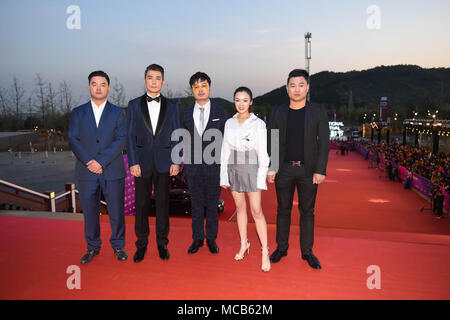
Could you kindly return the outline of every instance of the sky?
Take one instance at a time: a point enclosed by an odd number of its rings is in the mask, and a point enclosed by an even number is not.
[[[212,79],[212,96],[231,100],[235,88],[243,85],[252,89],[254,96],[259,96],[283,85],[291,69],[305,67],[305,32],[311,32],[311,74],[326,71],[340,72],[369,69],[381,65],[412,64],[427,68],[450,67],[450,0],[411,1],[389,0],[344,0],[338,1],[268,0],[196,0],[192,1],[170,0],[161,1],[85,0],[52,0],[0,0],[0,87],[9,89],[14,75],[30,94],[35,87],[37,73],[56,87],[64,80],[70,83],[73,93],[87,100],[87,75],[94,70],[105,70],[112,80],[116,79],[125,86],[127,98],[131,99],[144,93],[144,72],[147,65],[155,62],[165,67],[165,91],[182,92],[188,87],[189,76],[198,71],[206,72]],[[66,10],[72,5],[79,6],[80,28],[69,28],[67,24],[76,26],[76,12]]]

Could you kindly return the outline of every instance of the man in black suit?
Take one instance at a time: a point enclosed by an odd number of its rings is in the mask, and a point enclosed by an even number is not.
[[[215,241],[218,233],[218,202],[221,190],[220,185],[220,152],[225,122],[228,117],[226,111],[221,107],[210,101],[211,83],[210,77],[202,72],[197,72],[190,79],[189,83],[195,99],[195,104],[181,111],[180,123],[181,127],[189,132],[190,142],[184,146],[184,169],[187,180],[192,206],[192,223],[193,241],[187,252],[191,254],[196,253],[204,244],[205,235],[210,252],[214,254],[218,253],[219,249]],[[215,143],[215,148],[207,148],[211,143]],[[206,226],[204,223],[205,213],[206,211]]]
[[[137,250],[134,256],[134,262],[142,261],[147,250],[149,230],[149,214],[153,184],[155,189],[156,221],[156,237],[158,250],[161,260],[169,260],[169,252],[167,248],[169,228],[169,199],[170,177],[178,174],[179,166],[171,161],[171,149],[174,145],[171,139],[172,132],[179,128],[178,107],[175,103],[167,99],[160,94],[164,81],[164,69],[155,63],[146,68],[145,74],[146,94],[129,101],[127,115],[127,144],[128,164],[131,173],[135,178],[136,215],[135,220],[135,230],[137,238],[136,244]]]
[[[277,211],[277,231],[276,236],[277,248],[270,257],[271,263],[278,263],[282,257],[287,255],[289,244],[289,233],[291,221],[291,212],[295,187],[297,187],[299,201],[300,221],[300,243],[302,254],[302,259],[306,260],[311,267],[317,269],[321,268],[320,262],[312,251],[314,239],[314,207],[318,184],[324,183],[329,149],[329,130],[328,117],[325,109],[320,105],[308,102],[307,97],[309,86],[309,75],[305,70],[295,69],[289,73],[286,89],[290,100],[290,104],[281,105],[273,110],[268,128],[268,146],[272,161],[268,173],[268,182],[275,182],[278,206]],[[271,134],[274,129],[278,129],[279,139],[271,139]],[[279,158],[279,163],[273,160]]]

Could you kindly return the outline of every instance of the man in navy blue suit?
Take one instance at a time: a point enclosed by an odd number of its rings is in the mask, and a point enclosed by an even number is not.
[[[156,239],[159,255],[162,260],[168,260],[170,255],[167,248],[169,228],[169,201],[170,177],[178,174],[180,166],[172,162],[171,155],[171,150],[174,145],[171,140],[172,132],[179,128],[178,107],[175,103],[164,97],[160,93],[164,83],[164,69],[155,63],[145,69],[145,83],[147,90],[145,94],[130,101],[128,105],[127,118],[127,146],[128,164],[131,173],[135,178],[135,199],[136,207],[135,230],[137,238],[136,244],[137,250],[134,256],[134,262],[142,261],[147,250],[149,231],[149,215],[152,193],[152,187],[154,184],[154,191],[156,211]]]
[[[68,134],[69,144],[77,159],[75,171],[81,204],[84,213],[85,231],[85,238],[87,242],[87,252],[81,259],[81,265],[91,262],[94,256],[99,254],[101,245],[100,233],[99,212],[101,193],[105,194],[112,233],[110,241],[118,260],[122,261],[127,259],[127,255],[123,248],[125,244],[124,197],[124,179],[125,175],[124,162],[122,154],[125,145],[126,131],[125,115],[123,109],[108,102],[107,98],[110,88],[108,75],[102,71],[94,71],[89,76],[89,89],[91,97],[91,101],[74,109],[71,116]]]
[[[192,151],[184,154],[184,169],[187,180],[192,206],[192,223],[193,241],[188,250],[189,255],[195,253],[204,245],[205,235],[210,253],[217,254],[219,249],[215,241],[218,233],[218,202],[221,190],[220,184],[220,152],[225,123],[228,117],[227,112],[221,107],[210,101],[211,83],[210,77],[202,72],[197,72],[191,77],[189,82],[195,99],[195,104],[183,110],[180,119],[181,128],[186,129],[190,134],[191,145],[186,147]],[[219,160],[212,162],[205,158],[203,153],[210,143],[212,132],[220,133],[220,142],[212,151],[211,158]],[[204,223],[206,211],[206,226]],[[218,142],[217,137],[213,144]]]

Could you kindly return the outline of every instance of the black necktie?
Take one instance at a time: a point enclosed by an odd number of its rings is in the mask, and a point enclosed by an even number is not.
[[[160,96],[158,96],[154,98],[150,97],[152,96],[146,95],[147,99],[147,102],[153,102],[151,101],[160,102]]]

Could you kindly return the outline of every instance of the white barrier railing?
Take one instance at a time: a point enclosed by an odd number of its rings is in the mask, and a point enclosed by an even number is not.
[[[48,192],[48,194],[36,191],[16,184],[6,180],[0,179],[0,186],[4,186],[15,190],[15,194],[19,200],[17,201],[23,201],[24,197],[22,194],[19,198],[19,191],[36,197],[43,200],[44,203],[47,202],[48,204],[48,208],[52,212],[56,212],[56,201],[62,198],[66,197],[70,195],[69,202],[73,213],[77,212],[76,195],[79,191],[75,189],[75,184],[66,184],[66,191],[56,195],[55,192]],[[9,192],[6,193],[10,196],[13,196],[13,194]],[[28,200],[36,201],[37,200],[29,198]],[[102,201],[102,204],[106,205],[106,202]],[[42,202],[41,205],[44,205]]]

